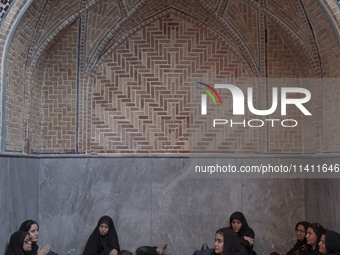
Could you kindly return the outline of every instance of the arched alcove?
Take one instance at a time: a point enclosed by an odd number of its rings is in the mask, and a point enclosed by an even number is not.
[[[293,228],[298,220],[319,221],[327,227],[339,230],[337,197],[339,180],[269,177],[256,179],[248,178],[194,178],[190,172],[198,160],[233,166],[286,165],[335,164],[340,150],[339,91],[340,62],[339,47],[339,3],[334,0],[287,0],[231,0],[225,1],[203,0],[172,1],[160,0],[81,0],[59,1],[37,0],[27,1],[15,0],[0,24],[1,90],[1,136],[0,173],[2,197],[0,203],[5,212],[0,219],[3,225],[1,245],[4,249],[9,232],[14,232],[20,223],[28,217],[37,219],[41,225],[40,245],[50,241],[58,254],[80,254],[100,214],[109,214],[114,218],[122,247],[133,249],[140,245],[157,245],[164,241],[169,243],[169,254],[190,254],[204,242],[213,243],[213,233],[227,221],[230,214],[237,209],[243,211],[257,234],[256,251],[260,254],[268,254],[274,250],[285,253],[293,234]],[[294,109],[288,110],[288,116],[300,122],[297,128],[275,128],[249,129],[241,127],[216,131],[205,124],[211,120],[200,116],[199,101],[190,97],[197,91],[197,81],[222,80],[227,77],[252,79],[254,83],[254,105],[259,109],[270,108],[273,87],[304,86],[306,80],[313,81],[307,86],[313,97],[305,106],[314,114],[310,119]],[[226,111],[231,115],[233,106],[229,92],[219,91]],[[209,111],[220,111],[211,100],[208,105]],[[279,110],[270,117],[281,118]],[[246,84],[240,88],[246,96]],[[244,116],[253,118],[248,111]]]

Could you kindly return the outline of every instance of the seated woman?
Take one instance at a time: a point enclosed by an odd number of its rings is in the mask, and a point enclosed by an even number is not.
[[[119,241],[118,243],[118,238],[112,218],[108,216],[102,216],[99,220],[97,225],[90,236],[88,240],[84,250],[83,255],[117,255],[120,250]]]
[[[320,241],[322,235],[325,230],[319,223],[313,223],[308,226],[306,236],[306,240],[308,245],[308,249],[307,250],[304,254],[311,255],[318,255],[319,253],[319,248],[318,244]]]
[[[229,224],[230,222],[230,229],[237,233],[239,239],[240,245],[240,249],[239,254],[242,255],[249,255],[256,254],[253,250],[254,241],[255,235],[254,231],[249,227],[247,222],[242,212],[234,212],[230,217]]]
[[[39,226],[37,222],[33,220],[26,220],[26,221],[22,223],[19,230],[22,231],[28,232],[30,236],[30,238],[32,242],[32,249],[30,253],[32,255],[45,255],[49,253],[51,254],[49,255],[55,254],[52,252],[50,252],[50,244],[45,245],[43,248],[42,248],[37,245],[39,234]]]
[[[296,255],[303,254],[307,249],[306,237],[306,233],[307,229],[310,224],[309,222],[303,221],[297,223],[295,229],[297,241],[293,247],[286,255]]]
[[[28,233],[23,231],[18,231],[11,235],[9,246],[5,254],[6,255],[28,255],[30,252],[32,248],[32,242],[30,241],[30,237]]]
[[[326,230],[322,235],[319,244],[319,252],[322,254],[336,255],[340,255],[340,234],[336,232],[330,230]]]
[[[214,251],[210,254],[213,255],[238,255],[240,245],[237,234],[234,231],[229,228],[224,228],[217,230],[215,236],[215,240]]]
[[[295,231],[297,240],[295,244],[291,250],[286,253],[286,255],[300,255],[305,253],[307,249],[306,236],[307,227],[308,227],[310,223],[305,221],[301,221],[296,224]],[[276,252],[274,252],[270,254],[273,255],[280,255]]]

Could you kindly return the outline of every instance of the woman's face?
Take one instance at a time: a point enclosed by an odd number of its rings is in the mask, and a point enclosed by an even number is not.
[[[307,244],[312,246],[314,248],[316,244],[317,239],[317,235],[315,233],[312,228],[308,227],[310,228],[307,228],[307,232],[306,236]]]
[[[214,250],[216,254],[223,254],[223,249],[224,239],[222,235],[218,233],[216,233],[215,237],[215,241]]]
[[[322,254],[327,254],[327,252],[325,242],[325,235],[324,233],[321,237],[320,241],[318,245],[319,245],[319,252]]]
[[[302,241],[305,239],[306,235],[305,227],[302,225],[298,225],[296,230],[296,234],[297,240]]]
[[[30,235],[28,234],[27,234],[24,240],[23,245],[23,250],[26,251],[31,251],[32,247],[32,243],[30,239]]]
[[[242,222],[237,219],[233,219],[235,220],[232,220],[232,228],[234,232],[239,232],[242,226]]]
[[[99,234],[102,236],[104,236],[108,234],[109,230],[109,228],[107,224],[105,223],[101,223],[99,226]]]
[[[35,243],[38,241],[39,232],[39,228],[37,224],[32,224],[28,232],[30,236],[32,242]]]

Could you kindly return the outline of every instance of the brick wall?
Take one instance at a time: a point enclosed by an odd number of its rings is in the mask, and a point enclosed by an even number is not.
[[[316,20],[311,20],[314,30],[316,39],[316,44],[319,50],[319,57],[322,67],[323,76],[329,79],[324,80],[322,87],[323,97],[322,103],[323,105],[323,131],[322,135],[323,139],[323,143],[322,150],[327,153],[332,152],[339,152],[340,150],[339,143],[340,145],[338,132],[340,129],[340,122],[337,121],[340,109],[339,100],[339,81],[331,78],[339,78],[340,72],[340,38],[335,35],[339,34],[339,27],[334,27],[328,22],[331,20],[331,16],[321,12],[318,3],[313,1],[309,1],[308,4],[306,2],[306,8],[310,16],[315,16],[319,18]],[[339,15],[339,8],[335,14]],[[333,33],[329,33],[329,31],[334,31]],[[338,24],[340,22],[338,18]]]
[[[108,1],[88,1],[81,4],[77,1],[41,1],[32,3],[18,23],[7,52],[6,79],[6,120],[6,150],[30,153],[178,153],[198,152],[210,150],[225,153],[249,154],[266,153],[306,153],[339,152],[340,144],[335,142],[333,134],[339,129],[340,122],[335,120],[339,109],[337,86],[330,80],[319,81],[319,86],[310,87],[313,97],[308,107],[313,113],[313,118],[306,118],[292,109],[290,117],[298,120],[301,125],[291,129],[274,128],[252,129],[241,127],[217,131],[207,127],[207,122],[191,110],[192,78],[203,79],[232,77],[305,78],[339,78],[339,42],[336,4],[327,2],[328,6],[312,0],[282,2],[278,1],[171,1],[123,1],[112,3]],[[254,98],[256,106],[262,108],[270,104],[270,92],[274,84],[260,84]],[[227,101],[227,111],[231,112],[232,104]],[[264,101],[263,93],[268,94]],[[193,136],[196,143],[191,143]]]
[[[6,109],[6,150],[19,152],[24,150],[25,129],[27,128],[25,123],[26,115],[29,110],[27,106],[28,101],[26,96],[28,92],[27,81],[27,75],[26,71],[28,67],[29,60],[31,36],[34,32],[34,27],[31,25],[38,20],[40,9],[34,9],[30,8],[23,16],[21,26],[18,26],[13,34],[12,42],[9,46],[8,53],[6,59],[6,85]]]
[[[111,56],[107,58],[96,74],[96,79],[92,93],[91,128],[91,151],[99,153],[185,153],[190,151],[189,137],[193,133],[199,133],[204,124],[192,123],[190,115],[190,90],[193,85],[190,79],[195,78],[203,79],[213,77],[219,78],[232,77],[238,74],[245,77],[249,76],[239,56],[235,56],[229,49],[218,41],[214,35],[191,22],[175,15],[169,15],[152,23],[135,33],[113,51]],[[245,144],[234,142],[231,147],[225,146],[224,150],[229,152],[242,151]],[[202,135],[202,140],[214,134],[214,132],[208,132]],[[250,147],[248,151],[253,151],[253,139],[249,138]],[[224,141],[210,141],[215,143]],[[233,133],[239,133],[236,129]]]

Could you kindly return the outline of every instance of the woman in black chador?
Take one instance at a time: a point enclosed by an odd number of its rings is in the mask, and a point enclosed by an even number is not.
[[[249,227],[247,222],[242,212],[234,212],[230,217],[229,224],[230,222],[230,227],[233,231],[237,233],[239,239],[240,245],[239,255],[251,255],[256,254],[253,250],[254,241],[255,235],[254,231]]]
[[[120,248],[117,235],[113,221],[110,216],[104,216],[100,218],[96,227],[90,236],[88,240],[84,250],[83,255],[117,255],[120,250]]]
[[[305,251],[305,255],[319,255],[319,244],[321,237],[325,230],[319,223],[313,223],[308,226],[306,234],[306,239],[308,246],[308,248],[306,252]]]
[[[319,245],[319,251],[321,254],[334,255],[340,255],[340,234],[334,231],[328,230],[327,229],[321,237],[321,239],[318,245]]]
[[[306,235],[307,229],[310,224],[311,223],[304,221],[300,221],[302,222],[298,222],[295,227],[295,232],[297,240],[295,244],[286,254],[287,255],[299,255],[306,254],[308,248],[306,240]],[[273,252],[269,255],[279,255],[279,253],[275,252]]]
[[[29,234],[26,232],[22,231],[18,231],[14,233],[13,233],[10,239],[10,242],[6,252],[5,255],[25,255],[29,254],[32,248],[32,243],[30,240]]]
[[[299,255],[304,253],[307,248],[306,237],[306,235],[307,229],[310,224],[309,222],[303,221],[297,223],[295,229],[297,240],[297,241],[293,247],[286,255]]]
[[[39,234],[39,226],[37,222],[33,220],[26,220],[26,221],[22,223],[19,230],[22,231],[28,232],[30,236],[30,239],[32,243],[32,249],[30,253],[32,255],[45,255],[47,254],[52,255],[56,255],[56,253],[52,252],[50,249],[50,244],[48,244],[43,247],[39,247],[37,243],[38,242]]]

